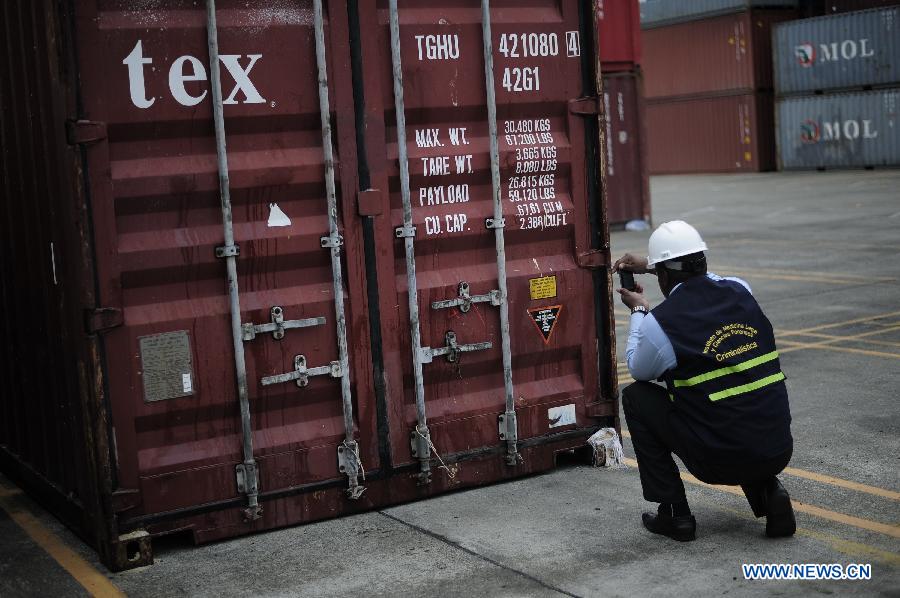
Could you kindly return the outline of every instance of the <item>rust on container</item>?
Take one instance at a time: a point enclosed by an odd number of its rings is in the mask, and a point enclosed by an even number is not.
[[[646,133],[644,129],[644,104],[641,90],[642,84],[640,71],[625,73],[604,74],[603,81],[604,110],[606,117],[607,152],[606,157],[607,213],[610,224],[622,224],[635,219],[650,221],[651,212],[646,153]]]
[[[722,93],[732,93],[738,90],[770,90],[773,86],[771,29],[774,23],[792,19],[796,13],[791,10],[753,10],[739,13],[651,29],[642,31],[643,55],[643,67],[645,78],[645,95],[649,99]]]
[[[720,172],[756,172],[772,170],[775,166],[774,113],[773,95],[769,92],[646,103],[646,129],[648,133],[648,150],[649,172],[653,174]]]
[[[595,344],[600,315],[578,298],[579,289],[592,288],[592,272],[577,265],[575,256],[598,246],[599,239],[591,234],[584,154],[587,115],[573,114],[569,103],[585,95],[582,81],[584,24],[575,5],[538,7],[521,13],[514,2],[491,3],[503,206],[515,394],[520,440],[567,434],[575,438],[592,425],[591,408],[612,413],[612,397],[601,389]],[[432,449],[444,456],[486,450],[500,442],[498,419],[503,413],[502,337],[498,305],[491,295],[499,293],[493,230],[485,222],[493,216],[488,129],[485,119],[483,78],[463,75],[482,71],[481,19],[469,2],[448,2],[423,8],[413,3],[400,3],[401,51],[416,258],[421,345],[432,350],[450,346],[449,333],[470,351],[429,357],[422,367]],[[379,258],[380,280],[398,280],[396,287],[380,287],[385,373],[398,394],[390,399],[391,451],[396,464],[412,463],[417,456],[410,440],[415,427],[415,374],[408,326],[407,274],[402,239],[386,259]],[[396,139],[387,4],[378,7],[381,96],[367,99],[367,104],[379,101],[385,112],[383,138],[369,124],[369,144],[388,149],[379,158],[382,179],[376,186],[391,189],[385,220],[375,223],[378,237],[392,237],[403,224]],[[530,280],[553,277],[557,292],[547,296],[530,296]],[[462,291],[480,300],[465,304]],[[547,331],[535,329],[535,317]],[[547,310],[534,316],[533,307]]]
[[[97,547],[105,564],[116,570],[152,562],[151,539],[160,534],[183,530],[202,542],[371,509],[549,469],[558,451],[579,449],[597,427],[618,424],[605,173],[597,39],[597,15],[591,3],[493,1],[489,8],[491,61],[484,60],[482,7],[473,0],[399,4],[398,17],[414,232],[418,301],[421,318],[424,397],[431,442],[418,443],[406,275],[402,219],[388,3],[324,2],[303,1],[288,9],[281,0],[216,2],[214,31],[208,26],[206,4],[97,1],[42,3],[8,2],[0,8],[10,73],[0,81],[1,190],[3,247],[0,330],[10,341],[2,353],[9,391],[0,398],[0,465]],[[496,102],[496,182],[492,181],[486,65],[492,62]],[[213,76],[221,76],[222,121],[216,145]],[[346,311],[347,357],[341,357],[341,327],[335,280]],[[246,366],[248,418],[243,426],[240,405],[241,362]],[[237,289],[239,312],[229,306],[229,286]],[[432,467],[431,479],[417,475],[424,460]],[[358,463],[360,488],[347,487]],[[328,208],[333,167],[335,209]],[[210,62],[213,39],[220,59]]]
[[[597,17],[599,24],[599,55],[603,73],[629,71],[641,62],[641,45],[640,12],[638,0],[597,0]]]

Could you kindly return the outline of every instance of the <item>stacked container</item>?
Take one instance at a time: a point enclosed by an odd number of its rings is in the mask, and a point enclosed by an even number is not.
[[[900,101],[900,5],[890,8],[869,10],[801,20],[778,26],[774,32],[775,83],[778,96],[777,107],[779,166],[784,169],[810,169],[900,166],[900,131],[897,112]]]
[[[796,2],[738,2],[731,0],[692,2],[652,0],[642,4],[642,42],[644,62],[649,171],[655,174],[708,172],[755,172],[773,169],[775,165],[773,82],[771,62],[771,30],[774,24],[794,18]]]
[[[607,151],[601,163],[606,171],[607,212],[610,224],[620,225],[632,220],[650,220],[650,200],[643,120],[643,83],[640,68],[640,6],[638,0],[597,0],[599,53],[603,78],[603,99],[606,124]]]

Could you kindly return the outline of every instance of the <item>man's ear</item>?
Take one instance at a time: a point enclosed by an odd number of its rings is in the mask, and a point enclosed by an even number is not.
[[[665,268],[656,268],[656,273],[660,289],[664,296],[668,298],[669,286],[669,281],[668,274]]]

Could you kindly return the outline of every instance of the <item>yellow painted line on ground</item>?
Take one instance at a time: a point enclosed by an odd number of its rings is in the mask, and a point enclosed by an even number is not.
[[[816,348],[822,348],[852,352],[860,352],[865,351],[846,347],[833,347],[832,344],[842,341],[854,341],[875,335],[888,333],[896,330],[900,330],[900,326],[894,326],[876,330],[872,330],[854,335],[842,336],[837,336],[833,339],[820,341],[811,343],[801,343],[794,341],[786,341],[794,345],[786,349],[782,350],[781,353],[785,353],[797,350]],[[897,357],[897,354],[881,353],[880,356],[890,356]],[[880,352],[870,352],[874,355],[879,355]]]
[[[93,596],[104,598],[109,597],[125,597],[124,593],[115,586],[110,580],[74,551],[63,543],[61,539],[39,521],[30,513],[16,503],[13,497],[22,492],[0,485],[0,506],[21,529],[37,544],[64,568],[69,574]]]
[[[756,272],[748,272],[725,270],[717,270],[716,273],[725,276],[734,276],[747,279],[766,279],[805,282],[817,282],[827,284],[850,285],[859,285],[860,281],[852,281],[844,279],[807,275],[797,275],[770,273],[764,271]]]
[[[731,267],[733,268],[716,269],[716,273],[725,272],[733,272],[737,275],[758,276],[763,277],[767,275],[793,277],[800,279],[835,281],[844,284],[854,284],[878,282],[892,282],[898,279],[894,277],[870,277],[847,273],[795,270],[789,270],[770,268],[765,268]]]
[[[900,566],[900,554],[883,550],[864,544],[848,540],[829,534],[805,528],[798,528],[797,533],[820,541],[830,545],[836,550],[853,557],[862,558],[872,558],[896,566]]]
[[[835,550],[849,556],[861,559],[867,559],[872,558],[895,566],[900,565],[900,554],[880,549],[873,546],[852,541],[830,534],[798,526],[795,534],[815,539],[829,545]],[[754,516],[749,512],[720,505],[715,505],[715,508],[729,512],[745,519],[756,520]]]
[[[716,242],[716,247],[722,247],[736,245],[749,245],[747,244],[769,246],[777,245],[792,246],[801,246],[805,248],[820,246],[825,246],[832,250],[839,248],[849,248],[861,250],[883,252],[887,249],[896,249],[900,250],[900,245],[881,245],[839,242],[835,241],[818,241],[805,239],[793,241],[785,239],[770,239],[739,238],[735,239],[724,239]],[[630,252],[637,255],[642,250]]]
[[[831,485],[886,498],[900,501],[900,492],[868,485],[853,481],[792,467],[786,467],[782,473]],[[622,430],[622,438],[631,438],[630,433],[626,430]]]
[[[804,334],[810,332],[817,332],[822,330],[864,322],[871,322],[877,324],[876,320],[894,317],[900,315],[900,311],[895,311],[882,314],[877,314],[834,323],[815,326],[803,329],[782,333],[785,335],[795,335]]]
[[[900,354],[885,352],[845,347],[839,347],[827,345],[813,345],[809,347],[793,347],[797,350],[807,348],[822,349],[837,352],[842,352],[866,355],[868,356],[883,357],[898,359],[900,359]]]
[[[832,511],[796,500],[791,500],[794,511],[805,513],[820,518],[897,538],[900,538],[900,526],[870,520]],[[689,473],[679,472],[682,480],[693,484],[744,497],[744,492],[737,486],[722,486],[707,484]],[[626,465],[637,468],[637,461],[630,458],[625,458]]]
[[[847,347],[841,347],[819,343],[806,343],[791,341],[779,341],[779,344],[788,345],[788,348],[780,351],[782,353],[792,352],[797,350],[812,349],[819,349],[840,352],[853,353],[879,357],[884,357],[900,359],[900,353],[885,352]],[[854,340],[850,342],[867,342],[863,341]]]
[[[784,473],[794,476],[832,485],[894,500],[900,501],[900,492],[885,489],[826,475],[791,467],[786,467]]]
[[[900,347],[900,342],[892,341],[885,341],[868,338],[858,339],[857,342],[882,346]],[[805,336],[820,339],[834,340],[835,341],[845,340],[845,338],[837,335],[831,335],[820,333],[805,333],[797,336]],[[797,344],[806,344],[802,341],[784,341],[787,342],[793,342]],[[892,327],[899,325],[893,323]],[[807,343],[814,341],[806,341]]]

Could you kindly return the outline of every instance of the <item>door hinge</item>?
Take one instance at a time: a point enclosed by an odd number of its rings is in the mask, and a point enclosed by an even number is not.
[[[597,96],[589,96],[570,100],[568,101],[570,113],[580,115],[595,115],[599,114],[599,102]]]
[[[66,120],[66,133],[67,141],[70,145],[85,144],[91,143],[106,139],[107,135],[107,126],[105,122],[92,121],[86,120]]]
[[[358,191],[357,196],[357,208],[359,216],[376,216],[382,214],[382,192],[377,189],[367,189]]]
[[[85,309],[85,329],[88,334],[94,334],[101,333],[120,326],[124,325],[124,316],[122,310],[118,308],[106,307],[99,307],[101,308]]]
[[[578,253],[576,257],[576,263],[580,268],[591,269],[599,269],[608,265],[609,261],[605,251],[596,249],[593,249],[586,252]]]

